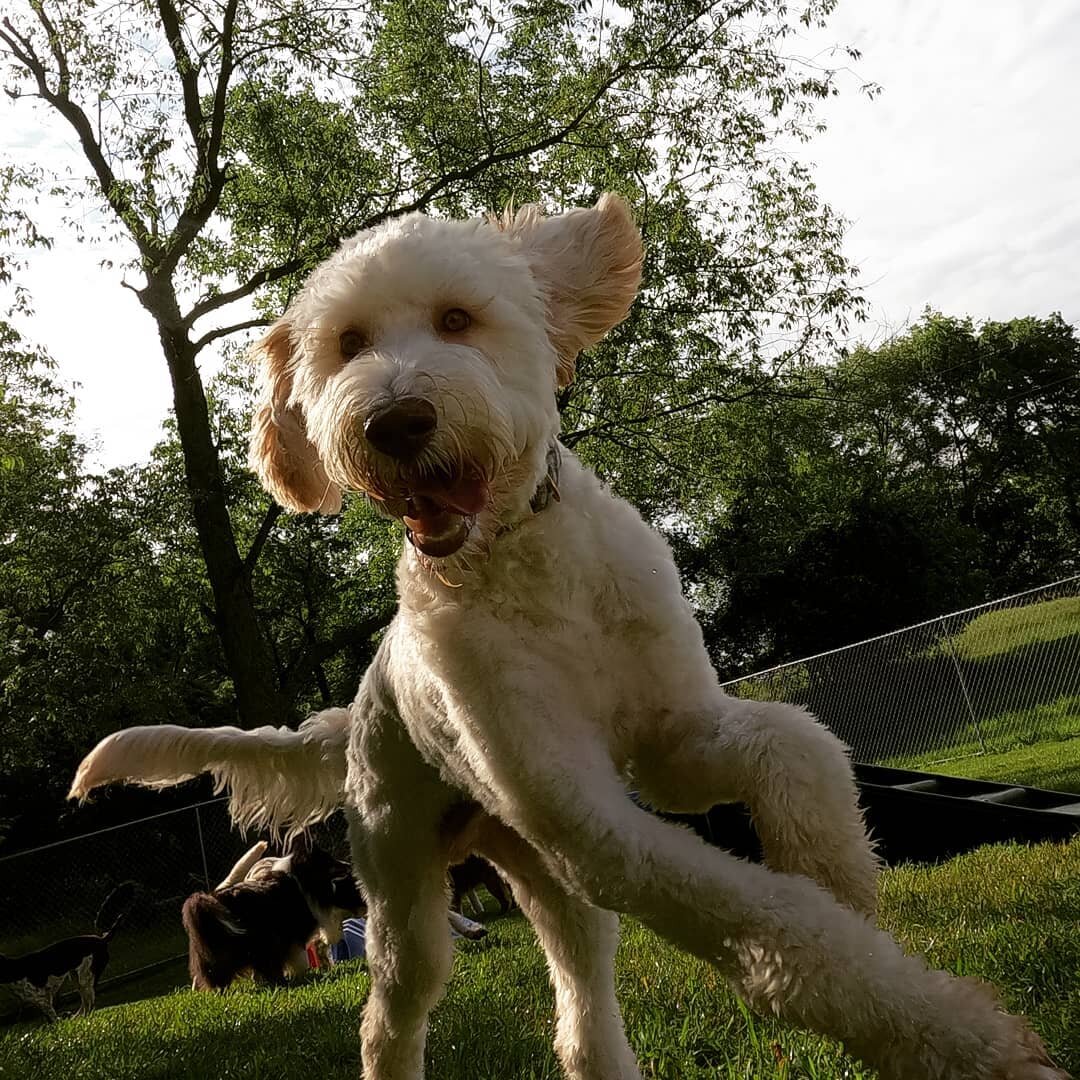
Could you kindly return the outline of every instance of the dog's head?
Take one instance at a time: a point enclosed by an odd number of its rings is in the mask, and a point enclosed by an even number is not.
[[[349,865],[310,841],[303,839],[290,846],[287,854],[276,861],[275,870],[291,875],[299,886],[328,943],[333,944],[341,939],[343,922],[346,918],[366,914],[366,902]]]
[[[363,896],[356,883],[351,866],[306,837],[302,836],[289,845],[285,854],[272,862],[275,871],[288,873],[296,879],[307,895],[323,906],[342,908],[352,914],[363,914],[366,906]]]
[[[408,525],[415,547],[432,560],[454,555],[476,529],[489,532],[525,509],[545,469],[547,450],[559,429],[554,390],[572,379],[576,356],[624,318],[640,284],[641,240],[623,199],[607,194],[593,207],[546,218],[531,205],[497,220],[444,221],[413,214],[355,236],[315,270],[287,312],[260,343],[264,391],[253,425],[250,462],[265,486],[283,506],[300,511],[336,512],[343,489],[363,492]]]

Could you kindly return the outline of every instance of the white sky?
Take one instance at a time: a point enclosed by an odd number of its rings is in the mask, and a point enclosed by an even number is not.
[[[1061,311],[1069,322],[1080,320],[1080,4],[1067,0],[844,0],[827,33],[804,43],[811,56],[833,41],[853,44],[864,52],[857,74],[885,87],[873,103],[852,91],[824,106],[830,130],[798,152],[814,164],[822,196],[853,222],[846,242],[873,310],[869,338],[917,317],[927,302],[946,313],[996,318]],[[97,461],[112,466],[144,459],[157,438],[172,396],[153,327],[133,293],[120,287],[118,274],[98,267],[104,253],[67,241],[57,229],[55,250],[35,257],[22,279],[32,292],[37,312],[27,335],[49,348],[67,379],[76,382],[79,426],[98,443]],[[43,129],[44,113],[8,104],[0,103],[3,149],[20,158],[58,166],[72,158],[67,132],[53,122]]]
[[[918,317],[927,302],[948,313],[989,319],[1059,311],[1072,323],[1080,322],[1080,3],[1065,0],[845,0],[837,12],[828,34],[863,51],[858,73],[883,85],[884,93],[872,102],[851,93],[828,104],[829,131],[807,147],[823,197],[852,221],[845,247],[862,269],[861,281],[880,321],[892,326]]]

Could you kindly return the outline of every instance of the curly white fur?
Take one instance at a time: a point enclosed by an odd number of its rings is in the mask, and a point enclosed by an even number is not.
[[[545,218],[532,207],[501,221],[447,222],[411,215],[354,238],[317,270],[261,347],[266,391],[253,428],[252,462],[267,488],[293,510],[334,510],[342,488],[359,488],[420,528],[398,564],[399,609],[354,702],[345,791],[355,861],[369,900],[369,958],[373,981],[361,1031],[367,1080],[420,1080],[429,1011],[442,993],[451,962],[445,926],[445,865],[452,852],[473,846],[503,869],[541,939],[557,993],[557,1055],[572,1080],[639,1080],[614,996],[615,912],[629,912],[674,943],[714,963],[754,1005],[839,1038],[889,1080],[1062,1080],[1034,1033],[979,985],[930,970],[872,924],[877,864],[862,824],[846,748],[801,709],[729,699],[718,685],[666,543],[565,450],[556,500],[537,514],[531,509],[558,426],[554,390],[573,376],[574,356],[625,316],[638,285],[642,244],[624,203],[607,195],[593,208]],[[722,800],[746,800],[762,835],[769,869],[744,863],[636,807],[624,794],[631,781],[658,807],[696,811]],[[314,801],[295,801],[294,786],[241,764],[229,774],[223,756],[212,766],[267,818],[309,813],[339,790],[340,763],[326,762],[329,778]],[[415,457],[390,457],[364,436],[374,412],[403,399],[422,399],[432,406],[438,425]],[[280,754],[274,769],[302,765],[313,784],[323,757]],[[433,537],[461,544],[447,555],[423,551],[429,520]],[[468,802],[484,808],[480,817],[461,812]]]

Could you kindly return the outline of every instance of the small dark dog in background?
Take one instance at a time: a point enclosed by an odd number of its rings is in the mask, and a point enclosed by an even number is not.
[[[506,883],[498,871],[490,862],[476,855],[470,855],[462,863],[451,866],[449,873],[452,889],[451,908],[460,914],[462,901],[468,895],[475,914],[483,910],[475,894],[475,890],[483,885],[498,903],[501,914],[506,914],[513,905],[512,895]]]
[[[194,989],[223,990],[242,974],[250,974],[267,983],[280,984],[285,978],[307,969],[307,945],[318,938],[331,945],[341,940],[343,919],[365,913],[366,907],[349,865],[302,836],[280,858],[258,858],[239,876],[236,868],[215,891],[194,893],[183,905],[182,918],[189,940],[189,963]],[[247,856],[236,866],[242,868]]]
[[[94,1009],[98,981],[109,960],[109,944],[118,927],[130,911],[136,898],[138,887],[134,881],[126,881],[114,888],[104,900],[95,920],[96,933],[69,937],[33,952],[16,957],[0,956],[0,983],[8,984],[17,997],[40,1010],[50,1022],[58,1019],[55,1007],[56,996],[69,976],[76,976],[81,1003],[79,1013],[85,1015]]]

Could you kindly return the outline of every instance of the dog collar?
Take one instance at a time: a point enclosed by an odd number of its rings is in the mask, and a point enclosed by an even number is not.
[[[557,502],[561,499],[558,484],[560,476],[561,458],[558,441],[554,440],[549,447],[546,458],[547,470],[530,501],[530,508],[534,514],[538,514],[546,508],[552,500]]]

